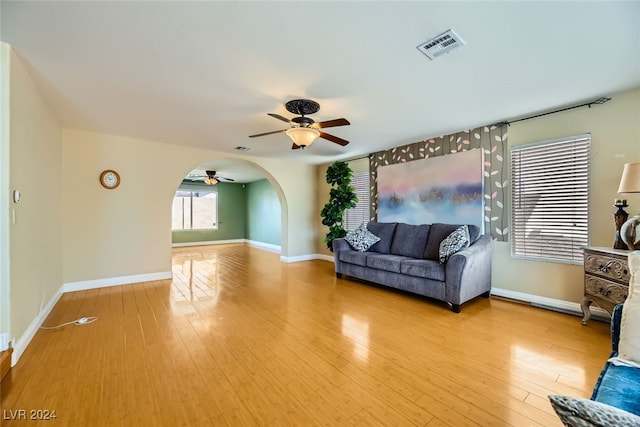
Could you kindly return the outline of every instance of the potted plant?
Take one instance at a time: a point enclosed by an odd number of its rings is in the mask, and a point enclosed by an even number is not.
[[[322,224],[329,227],[329,231],[323,240],[327,245],[328,249],[333,252],[332,244],[332,240],[346,236],[346,231],[343,225],[345,211],[350,208],[354,208],[358,200],[354,188],[350,185],[352,172],[348,164],[340,161],[336,161],[327,169],[326,176],[326,182],[332,186],[329,200],[321,210]]]

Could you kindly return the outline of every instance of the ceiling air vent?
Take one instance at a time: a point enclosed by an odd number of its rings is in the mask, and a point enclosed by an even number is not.
[[[451,30],[447,30],[447,31],[420,45],[417,48],[432,60],[457,48],[465,45],[464,41],[454,32]]]

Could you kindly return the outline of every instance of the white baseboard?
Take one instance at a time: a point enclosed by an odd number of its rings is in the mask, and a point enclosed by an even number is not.
[[[580,304],[572,302],[544,297],[536,295],[498,288],[491,288],[492,295],[529,303],[533,306],[560,312],[579,316],[583,316]],[[610,316],[608,312],[596,306],[589,307],[592,314],[591,318],[610,322]]]
[[[126,276],[122,276],[102,279],[65,283],[63,286],[63,292],[68,292],[92,289],[129,284],[150,281],[172,279],[172,271],[166,271],[162,272]]]
[[[14,366],[17,362],[37,332],[44,321],[49,315],[55,305],[63,294],[63,287],[61,286],[48,303],[32,321],[24,333],[18,338],[14,344],[14,349],[12,356],[11,365]]]
[[[280,259],[282,262],[289,263],[299,262],[312,260],[316,258],[314,254],[309,254],[307,255],[293,256],[289,257],[285,256],[281,256]]]
[[[315,254],[315,259],[318,259],[328,261],[334,263],[335,261],[333,255],[317,254]]]
[[[281,252],[281,246],[257,241],[249,240],[245,240],[250,246],[265,250],[274,253],[280,254]]]
[[[309,254],[305,255],[290,257],[281,256],[280,259],[283,262],[290,263],[306,261],[313,260],[321,260],[328,261],[334,263],[334,257],[330,255],[320,254]]]
[[[244,243],[248,241],[244,239],[231,239],[229,240],[203,241],[193,242],[176,243],[172,243],[172,247],[184,247],[199,246],[216,245],[221,244]]]

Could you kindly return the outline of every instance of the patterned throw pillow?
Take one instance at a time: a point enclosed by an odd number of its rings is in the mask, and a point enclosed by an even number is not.
[[[346,235],[345,239],[352,247],[354,249],[360,252],[366,251],[374,244],[380,240],[380,238],[371,233],[367,228],[365,223],[362,223],[355,231],[350,232]]]
[[[629,426],[640,426],[640,417],[636,415],[618,408],[602,403],[586,399],[555,395],[550,395],[549,398],[553,408],[565,426],[574,427],[603,427],[614,426],[618,427]]]
[[[452,232],[440,243],[439,252],[439,259],[440,263],[446,262],[450,256],[463,249],[469,247],[470,243],[470,238],[467,225],[462,225]]]

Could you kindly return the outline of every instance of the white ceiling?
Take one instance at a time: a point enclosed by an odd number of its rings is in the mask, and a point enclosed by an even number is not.
[[[640,85],[640,1],[443,2],[363,1],[247,2],[106,2],[80,1],[10,2],[1,0],[1,38],[14,46],[63,126],[227,152],[240,145],[251,148],[246,155],[294,159],[311,164],[349,158],[435,136],[605,96]],[[352,142],[345,148],[322,139],[303,151],[293,150],[285,133],[250,139],[247,135],[287,128],[287,124],[266,115],[267,111],[293,118],[284,108],[285,101],[304,97],[320,102],[321,110],[312,116],[317,122],[345,116],[352,125],[324,130]],[[416,46],[450,28],[466,42],[466,46],[431,62]],[[204,168],[224,169],[213,158]]]

